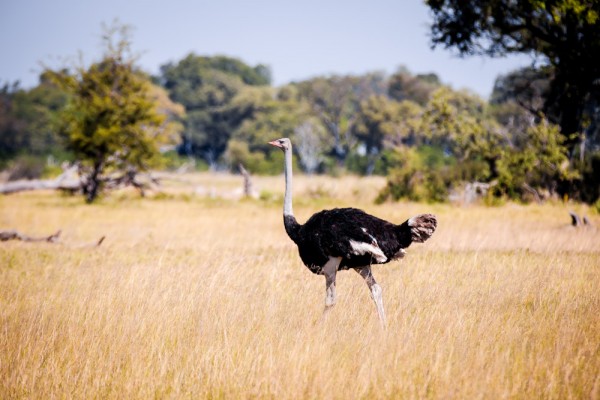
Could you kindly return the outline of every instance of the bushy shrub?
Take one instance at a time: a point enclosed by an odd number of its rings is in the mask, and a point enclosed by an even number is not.
[[[492,191],[498,196],[505,196],[511,199],[524,201],[539,200],[549,197],[556,197],[559,193],[559,183],[576,179],[580,176],[570,168],[569,160],[564,142],[564,136],[560,134],[559,127],[543,121],[531,127],[513,141],[514,145],[498,151],[499,156],[496,165],[496,184]]]
[[[441,149],[428,146],[422,146],[418,148],[406,148],[399,151],[393,162],[398,164],[390,168],[387,185],[378,196],[376,201],[380,203],[388,199],[396,200],[403,199],[415,201],[432,201],[441,202],[446,201],[449,189],[454,179],[456,160],[452,157],[444,154]]]
[[[180,155],[176,150],[170,150],[161,154],[157,161],[157,169],[176,170],[182,169],[186,171],[207,171],[209,168],[208,164],[202,159],[185,156]]]

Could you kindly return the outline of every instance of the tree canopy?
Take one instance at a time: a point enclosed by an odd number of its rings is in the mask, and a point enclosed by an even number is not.
[[[20,89],[17,84],[10,85],[6,84],[0,89],[0,167],[5,166],[6,162],[18,156],[53,154],[61,151],[63,144],[56,130],[56,114],[66,103],[66,94],[50,80],[48,74],[41,74],[39,85],[30,90]]]
[[[431,30],[433,44],[455,49],[463,56],[474,55],[502,56],[511,53],[525,53],[536,57],[539,63],[551,66],[553,71],[545,98],[544,113],[551,117],[551,121],[560,125],[562,134],[566,137],[568,145],[572,151],[576,141],[571,135],[575,133],[582,133],[587,127],[586,104],[592,103],[597,104],[600,100],[600,64],[595,60],[600,52],[600,1],[566,0],[541,1],[535,0],[517,1],[501,0],[427,0],[434,19]]]
[[[193,155],[203,159],[212,167],[216,167],[219,159],[225,151],[232,132],[240,121],[227,114],[227,106],[238,93],[246,86],[264,86],[270,84],[270,71],[265,65],[259,65],[253,68],[234,58],[222,56],[210,57],[190,54],[175,64],[169,63],[162,66],[159,81],[166,89],[174,101],[181,104],[186,108],[187,116],[184,120],[185,130],[180,148],[182,154]]]

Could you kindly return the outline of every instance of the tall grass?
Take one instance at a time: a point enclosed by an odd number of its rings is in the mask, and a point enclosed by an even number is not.
[[[570,228],[566,206],[557,205],[490,208],[408,204],[371,204],[378,181],[347,180],[298,179],[296,212],[300,221],[321,207],[357,205],[384,218],[400,222],[417,212],[434,211],[440,220],[438,230],[427,244],[412,246],[402,261],[373,268],[383,289],[389,327],[383,332],[364,281],[349,270],[338,274],[338,304],[324,316],[325,279],[311,274],[301,263],[293,244],[285,235],[278,198],[284,186],[280,177],[258,180],[277,200],[234,201],[196,198],[151,200],[110,198],[94,206],[83,205],[80,199],[37,192],[0,198],[0,229],[15,228],[31,234],[45,234],[63,228],[62,244],[8,242],[0,243],[0,398],[144,398],[343,398],[500,398],[599,399],[600,392],[600,231]],[[100,248],[81,247],[103,235],[107,237]]]

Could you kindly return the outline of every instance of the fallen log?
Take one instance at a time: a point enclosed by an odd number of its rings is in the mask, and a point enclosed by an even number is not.
[[[78,191],[81,187],[81,182],[78,180],[19,180],[0,184],[0,194],[9,194],[23,191],[42,190],[55,190]]]
[[[35,237],[29,236],[20,232],[16,230],[7,230],[3,231],[0,231],[0,241],[17,240],[28,242],[43,242],[56,243],[66,245],[65,243],[59,242],[59,238],[61,234],[61,230],[58,231],[48,236],[39,237]],[[89,247],[98,247],[102,244],[105,239],[105,236],[101,236],[98,240],[88,243],[76,245],[73,247],[80,247],[78,248]]]
[[[61,230],[59,230],[53,234],[43,237],[32,237],[21,233],[15,230],[9,230],[5,231],[0,231],[0,241],[19,240],[29,242],[38,242],[42,241],[51,242],[57,242],[59,237],[61,233]]]
[[[77,173],[77,165],[65,169],[63,173],[55,179],[45,180],[22,180],[0,183],[0,194],[10,194],[24,191],[45,190],[61,190],[73,193],[81,191],[84,183]],[[160,178],[152,176],[152,174],[141,174],[134,170],[130,170],[120,176],[116,175],[108,176],[102,180],[104,189],[111,190],[128,186],[138,189],[143,197],[146,190],[158,190],[160,183]]]
[[[45,180],[22,180],[12,181],[4,183],[0,183],[0,194],[9,194],[23,191],[42,190],[62,190],[74,192],[81,189],[81,182],[76,174],[77,166],[70,166],[69,168],[65,167],[63,173],[55,179]]]

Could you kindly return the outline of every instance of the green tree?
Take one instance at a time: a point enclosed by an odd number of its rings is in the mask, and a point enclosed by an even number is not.
[[[41,74],[39,85],[29,90],[20,89],[17,85],[5,84],[0,90],[0,165],[5,164],[15,157],[24,155],[38,157],[54,154],[61,153],[63,148],[63,144],[55,129],[57,112],[63,108],[66,102],[66,94],[44,74]]]
[[[541,1],[535,0],[518,1],[498,0],[428,0],[427,4],[433,12],[432,37],[433,44],[456,49],[462,55],[474,55],[503,56],[510,53],[526,53],[536,57],[539,63],[553,67],[553,74],[545,101],[544,114],[549,117],[556,116],[556,120],[550,121],[559,125],[569,150],[573,152],[577,139],[571,134],[583,132],[587,126],[586,103],[599,104],[598,80],[600,76],[600,64],[595,60],[600,51],[600,1],[566,0]]]
[[[66,137],[69,147],[79,164],[83,192],[88,202],[94,201],[104,185],[110,182],[127,182],[138,171],[148,169],[158,153],[162,125],[166,117],[157,112],[155,103],[150,96],[151,83],[136,67],[126,26],[116,26],[109,29],[104,36],[106,51],[101,61],[92,64],[89,68],[79,67],[72,73],[65,71],[47,71],[56,82],[70,94],[69,102],[62,115],[61,133]]]
[[[420,105],[410,100],[404,100],[399,102],[395,111],[398,114],[394,117],[398,123],[394,125],[394,129],[384,137],[384,148],[394,148],[406,146],[413,146],[423,142],[422,121],[424,110]]]
[[[159,81],[167,90],[174,101],[182,104],[186,109],[187,115],[184,121],[184,129],[182,139],[181,153],[198,157],[204,159],[212,168],[216,168],[221,156],[227,148],[227,144],[233,132],[242,121],[238,118],[232,119],[231,110],[228,105],[242,89],[248,86],[267,86],[270,81],[270,73],[267,67],[260,65],[253,68],[234,58],[221,56],[211,57],[198,56],[194,54],[190,54],[176,64],[170,63],[162,66]]]
[[[484,179],[489,170],[494,170],[501,137],[498,124],[487,114],[485,101],[466,92],[456,92],[444,87],[434,92],[431,99],[424,110],[421,128],[425,143],[431,145],[442,148],[446,153],[451,155],[457,159],[463,167],[473,161],[478,162],[473,167],[473,171],[465,176],[465,180]],[[488,166],[488,171],[481,171],[478,161],[484,160]]]
[[[328,139],[327,132],[318,119],[306,116],[294,129],[294,149],[298,155],[298,159],[303,170],[308,174],[312,174],[320,170],[327,159],[324,150],[331,147]]]
[[[237,168],[238,163],[242,163],[250,171],[256,173],[280,173],[281,153],[267,143],[273,139],[273,135],[284,137],[294,137],[295,129],[301,122],[302,116],[307,114],[308,105],[299,103],[295,96],[287,96],[288,87],[278,92],[272,88],[266,87],[249,87],[242,90],[231,102],[226,112],[232,120],[239,120],[239,125],[232,135],[227,148],[226,157],[233,169]]]
[[[509,103],[516,103],[531,115],[539,120],[544,113],[544,106],[545,100],[548,96],[549,87],[553,72],[552,68],[539,68],[525,67],[500,76],[496,79],[490,101],[491,105],[501,105]],[[554,116],[553,119],[557,120],[560,116]]]
[[[377,94],[384,94],[386,90],[384,77],[380,74],[375,73],[362,76],[341,76],[319,77],[298,83],[297,86],[300,98],[310,104],[313,113],[321,122],[331,136],[333,144],[330,154],[342,165],[353,145],[352,127],[356,119],[355,113],[359,106],[360,101]]]
[[[385,96],[381,95],[376,95],[362,101],[360,104],[356,114],[356,121],[353,128],[354,135],[364,150],[363,158],[366,160],[365,170],[360,171],[369,175],[373,173],[378,156],[384,148],[384,144],[387,138],[391,138],[398,134],[404,121],[401,118],[401,103],[389,99]]]
[[[497,162],[497,184],[494,188],[497,194],[503,195],[515,199],[527,199],[532,197],[538,201],[558,194],[558,186],[561,181],[577,178],[578,174],[570,169],[567,150],[564,144],[565,139],[560,133],[559,127],[544,120],[532,126],[513,140],[509,147],[505,148]]]
[[[17,84],[10,85],[6,84],[0,89],[0,166],[6,165],[7,161],[11,159],[18,154],[18,152],[26,147],[26,121],[19,117],[15,98],[19,89]]]
[[[412,75],[407,68],[401,67],[398,71],[389,78],[388,89],[388,95],[393,99],[398,101],[409,100],[417,103],[422,106],[427,103],[433,91],[441,86],[439,78],[435,73]]]
[[[149,86],[149,96],[155,105],[156,112],[165,117],[159,129],[160,133],[160,152],[162,153],[175,150],[181,141],[181,134],[184,128],[182,121],[186,115],[184,106],[171,100],[166,89],[152,82]]]
[[[455,183],[456,159],[445,154],[441,148],[424,145],[420,146],[399,148],[389,155],[388,166],[389,170],[386,185],[378,195],[376,202],[380,203],[390,199],[394,200],[405,199],[413,201],[446,202],[453,183]]]

